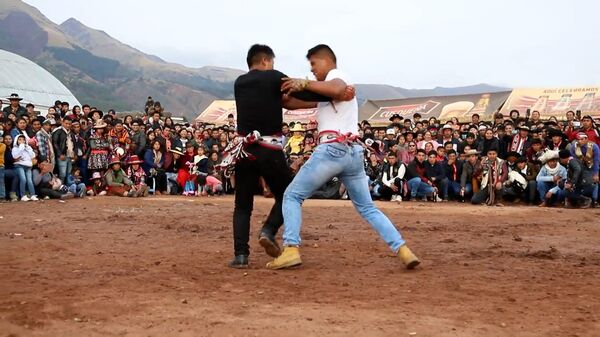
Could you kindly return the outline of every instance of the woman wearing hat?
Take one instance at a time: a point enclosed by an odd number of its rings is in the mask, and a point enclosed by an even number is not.
[[[109,162],[110,168],[106,172],[104,176],[106,181],[107,187],[107,195],[129,197],[138,197],[137,189],[134,188],[134,185],[122,168],[121,165],[121,161],[119,157],[114,154]]]
[[[89,170],[103,173],[108,167],[109,163],[109,157],[111,146],[109,141],[105,134],[107,124],[101,119],[94,124],[92,133],[89,140],[89,145],[86,154],[88,158],[88,168]]]
[[[144,197],[148,195],[148,187],[146,184],[146,175],[144,170],[139,166],[144,162],[136,155],[131,155],[126,163],[128,166],[126,173],[129,178],[133,183],[133,188],[137,191],[137,195]]]

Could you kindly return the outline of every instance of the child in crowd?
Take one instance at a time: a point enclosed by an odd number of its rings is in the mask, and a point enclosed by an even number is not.
[[[131,155],[128,160],[126,164],[130,166],[127,169],[127,175],[133,183],[133,187],[138,191],[138,196],[148,196],[148,187],[146,184],[146,177],[145,172],[140,165],[144,162],[136,155]]]
[[[102,175],[98,172],[94,172],[91,179],[92,183],[92,185],[86,193],[90,196],[105,196],[107,193],[107,187],[102,178]]]
[[[14,159],[14,166],[19,182],[21,201],[38,201],[33,183],[32,176],[32,170],[33,162],[35,158],[35,154],[31,146],[27,144],[26,137],[22,134],[18,134],[14,140],[12,155]]]
[[[85,196],[86,192],[86,185],[82,182],[82,178],[80,172],[81,172],[79,167],[73,167],[71,174],[67,176],[66,183],[69,192],[73,193],[77,197],[81,198]]]
[[[205,155],[205,148],[202,146],[200,146],[197,151],[197,155],[194,158],[194,166],[193,173],[197,178],[198,190],[195,195],[200,195],[204,196],[209,195],[205,189],[207,182],[208,171],[209,161],[208,157]]]

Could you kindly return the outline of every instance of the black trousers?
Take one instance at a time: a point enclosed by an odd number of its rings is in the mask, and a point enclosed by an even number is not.
[[[235,255],[249,255],[249,244],[250,220],[253,208],[253,199],[259,179],[262,176],[273,194],[275,202],[263,226],[263,230],[274,236],[283,223],[282,201],[285,190],[293,178],[291,171],[287,165],[283,151],[269,149],[253,143],[245,150],[252,154],[252,158],[245,158],[238,161],[235,166],[235,203],[233,219],[234,251]]]
[[[402,184],[402,182],[400,178],[396,178],[394,181],[394,185],[400,189],[396,192],[394,192],[391,188],[387,186],[382,184],[379,190],[380,195],[382,200],[387,200],[387,201],[391,200],[392,195],[396,194],[397,195],[403,195]]]

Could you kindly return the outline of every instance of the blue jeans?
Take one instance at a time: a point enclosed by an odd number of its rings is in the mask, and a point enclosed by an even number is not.
[[[422,181],[420,177],[411,178],[408,182],[410,193],[411,199],[413,199],[417,197],[423,197],[431,195],[435,191],[433,187]]]
[[[18,184],[19,180],[14,168],[12,169],[4,169],[4,176],[5,184],[6,186],[6,181],[10,180],[11,182],[9,192],[17,192]]]
[[[5,183],[5,178],[4,180],[5,174],[5,169],[3,165],[1,168],[0,166],[0,200],[4,199],[6,198]]]
[[[14,168],[17,175],[19,179],[19,184],[20,196],[22,197],[26,195],[26,187],[30,195],[34,195],[36,194],[33,183],[32,176],[32,168],[30,167],[15,164]]]
[[[338,143],[330,143],[318,145],[310,158],[302,167],[285,191],[283,198],[283,209],[285,228],[283,235],[284,245],[297,245],[301,243],[300,233],[302,217],[301,206],[304,200],[308,198],[319,188],[336,176],[342,181],[355,208],[362,217],[376,230],[392,251],[397,252],[405,242],[399,232],[385,215],[375,207],[369,192],[368,181],[363,165],[364,155],[364,150],[361,146],[355,145],[350,146]]]
[[[461,197],[460,193],[461,191],[461,185],[460,181],[449,181],[448,184],[448,190],[445,195],[450,196],[448,195],[452,195],[454,198],[460,199]],[[465,188],[465,195],[466,195],[471,192],[468,189],[469,186],[470,188],[470,184],[466,184],[468,185]]]
[[[56,160],[58,167],[59,178],[65,183],[67,175],[71,173],[72,169],[72,163],[70,158],[65,157],[65,160],[60,160],[57,156]]]
[[[86,187],[84,183],[74,184],[76,183],[72,184],[68,187],[68,192],[74,193],[73,194],[77,197],[82,197],[85,195]]]

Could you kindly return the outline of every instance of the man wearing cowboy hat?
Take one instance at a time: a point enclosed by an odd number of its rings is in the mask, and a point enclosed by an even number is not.
[[[19,94],[13,93],[9,96],[11,97],[5,98],[10,101],[10,105],[4,108],[3,111],[4,118],[7,119],[9,114],[13,113],[19,118],[25,115],[27,115],[27,111],[24,107],[20,105],[20,101],[23,99],[17,95]]]
[[[441,129],[441,135],[438,136],[438,143],[444,145],[449,142],[452,144],[452,148],[456,151],[458,149],[459,141],[455,138],[452,136],[454,129],[452,125],[450,124],[445,124]]]

